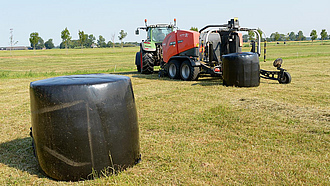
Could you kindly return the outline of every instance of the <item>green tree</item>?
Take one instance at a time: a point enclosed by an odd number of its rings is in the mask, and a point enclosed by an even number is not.
[[[248,40],[252,41],[254,39],[255,35],[256,34],[252,31],[248,31]]]
[[[29,38],[31,45],[35,51],[36,48],[36,44],[37,45],[39,41],[39,37],[40,38],[38,33],[36,32],[34,32],[30,34],[30,38]]]
[[[114,43],[112,41],[108,41],[107,46],[108,47],[114,47]]]
[[[301,41],[306,40],[306,37],[304,36],[302,31],[299,31],[296,38],[297,41]]]
[[[286,35],[284,34],[280,34],[279,42],[280,41],[286,41]]]
[[[273,33],[272,33],[270,37],[272,41],[280,41],[281,37],[281,35],[277,32]]]
[[[198,28],[196,27],[191,27],[190,30],[193,31],[194,31],[198,32]]]
[[[275,32],[274,39],[275,41],[279,41],[281,37],[281,35],[277,32]]]
[[[85,49],[86,48],[90,48],[91,44],[89,40],[88,34],[85,34],[86,40],[84,44]],[[89,44],[90,44],[90,45],[89,46]]]
[[[72,37],[71,38],[70,33],[68,29],[67,30],[67,26],[61,33],[61,37],[63,42],[64,42],[65,46],[65,49],[67,49],[70,41]]]
[[[96,39],[94,35],[92,34],[89,35],[85,34],[87,39],[86,38],[85,47],[87,48],[91,48],[91,47],[94,43]]]
[[[85,33],[83,32],[85,31],[80,31],[80,29],[78,34],[79,36],[79,42],[81,46],[81,49],[83,49],[83,46],[86,41],[87,37]]]
[[[310,35],[312,42],[316,39],[317,39],[317,34],[316,30],[312,30],[310,34]]]
[[[106,47],[107,43],[106,45],[105,38],[101,35],[99,35],[99,39],[97,41],[99,47],[102,48]]]
[[[290,33],[287,33],[285,36],[285,40],[288,41],[290,40]]]
[[[127,32],[124,32],[124,30],[122,30],[119,32],[119,36],[118,37],[121,42],[121,47],[123,47],[123,39],[127,36]]]
[[[321,34],[320,32],[322,43],[324,39],[325,41],[328,37],[328,33],[327,35],[326,29],[322,29]]]
[[[245,34],[241,37],[243,37],[243,42],[248,42],[248,36],[249,35]]]
[[[289,34],[289,38],[291,41],[295,41],[296,40],[296,36],[294,32],[292,32]]]
[[[36,44],[36,49],[43,49],[45,47],[44,42],[44,41],[40,36],[39,38],[37,46]]]
[[[46,49],[51,49],[55,47],[53,41],[53,39],[50,39],[46,41],[45,44]]]
[[[70,40],[69,47],[70,48],[74,49],[75,48],[81,48],[80,42],[79,39],[77,40]]]

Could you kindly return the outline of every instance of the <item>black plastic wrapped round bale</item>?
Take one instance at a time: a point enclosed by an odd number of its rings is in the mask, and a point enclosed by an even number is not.
[[[111,173],[114,171],[119,171],[136,164],[140,159],[139,132],[137,118],[137,114],[131,81],[129,77],[123,76],[104,74],[91,74],[89,75],[77,75],[57,77],[48,79],[31,82],[30,87],[31,108],[32,120],[32,134],[34,141],[36,155],[41,171],[50,177],[57,180],[74,181],[89,178],[93,170],[99,173],[105,170]]]
[[[223,57],[223,84],[227,86],[250,87],[254,87],[259,86],[260,82],[260,67],[258,54],[250,52],[244,52],[240,53],[233,53],[221,56]]]

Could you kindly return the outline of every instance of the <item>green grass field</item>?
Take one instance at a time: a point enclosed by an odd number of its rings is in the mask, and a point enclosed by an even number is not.
[[[328,41],[323,43],[313,42],[280,44],[268,43],[267,62],[260,62],[262,69],[273,70],[272,61],[281,56],[284,60],[283,67],[290,72],[293,81],[289,84],[279,84],[275,81],[261,79],[260,87],[246,88],[228,87],[222,86],[222,79],[203,77],[197,81],[187,82],[165,78],[158,78],[158,74],[142,75],[137,73],[134,63],[135,53],[139,48],[68,50],[67,55],[65,50],[19,51],[0,51],[0,162],[0,185],[14,184],[71,185],[81,184],[92,185],[217,185],[232,184],[255,185],[330,185],[330,46]],[[112,73],[129,76],[132,81],[138,111],[142,160],[139,164],[116,175],[78,182],[60,182],[52,180],[38,172],[37,164],[32,152],[29,130],[31,125],[29,91],[29,83],[37,80],[64,75],[88,73]]]

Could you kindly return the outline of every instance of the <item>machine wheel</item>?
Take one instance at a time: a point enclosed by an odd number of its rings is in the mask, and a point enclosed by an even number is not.
[[[178,62],[174,60],[171,60],[168,65],[168,77],[172,79],[178,79],[180,75],[179,70],[180,72],[180,67]]]
[[[141,73],[144,74],[149,74],[153,73],[154,69],[154,59],[152,53],[145,53],[142,58],[142,65],[144,66],[141,66]]]
[[[225,80],[223,78],[223,86],[227,86],[227,84]]]
[[[135,62],[138,72],[141,72],[141,59],[140,52],[137,52],[136,55]]]
[[[193,67],[189,61],[185,61],[181,64],[180,71],[180,75],[182,80],[187,81],[193,81],[198,79],[199,73],[200,71],[198,67]]]
[[[284,72],[282,77],[278,77],[280,78],[278,80],[280,84],[289,84],[291,81],[291,76],[288,72]]]

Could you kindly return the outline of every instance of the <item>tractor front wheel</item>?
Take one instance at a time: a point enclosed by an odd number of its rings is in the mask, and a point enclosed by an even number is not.
[[[154,70],[154,59],[152,53],[145,53],[142,58],[142,62],[141,71],[142,74],[152,74]]]
[[[180,72],[180,67],[178,62],[174,60],[173,60],[169,62],[168,65],[168,74],[169,78],[174,79],[178,79],[180,75],[179,70]]]
[[[280,84],[289,84],[291,81],[291,75],[287,72],[283,72],[282,76],[281,77],[280,76],[278,80]]]
[[[193,81],[198,79],[199,73],[200,71],[198,67],[193,67],[189,61],[185,61],[181,64],[180,71],[180,75],[182,80],[187,81]]]

